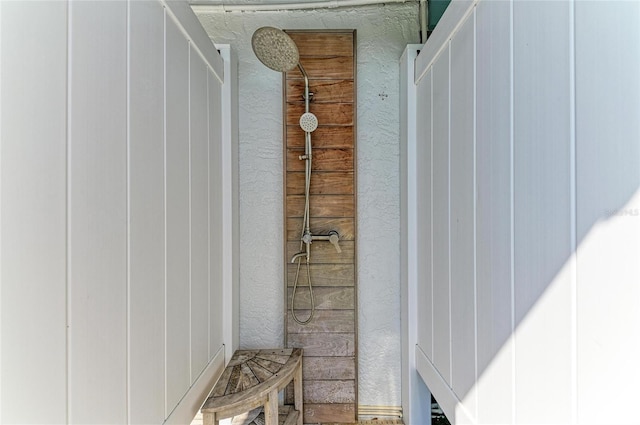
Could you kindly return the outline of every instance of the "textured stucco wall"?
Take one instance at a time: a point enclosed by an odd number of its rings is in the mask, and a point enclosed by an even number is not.
[[[283,242],[282,75],[261,65],[251,50],[250,43],[254,30],[266,25],[287,29],[357,29],[357,193],[358,211],[357,223],[359,328],[358,332],[359,376],[359,405],[400,406],[401,344],[400,301],[399,217],[399,60],[406,44],[419,42],[417,2],[402,4],[375,5],[351,9],[331,9],[311,11],[269,12],[198,13],[198,17],[214,42],[229,44],[236,50],[239,62],[240,216],[240,347],[280,347],[284,340],[284,289]]]

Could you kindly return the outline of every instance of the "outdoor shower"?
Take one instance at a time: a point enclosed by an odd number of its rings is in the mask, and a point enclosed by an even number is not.
[[[315,303],[310,272],[311,244],[315,241],[329,241],[335,248],[337,252],[342,252],[339,243],[340,236],[337,231],[333,230],[326,235],[313,235],[310,228],[310,189],[312,165],[312,153],[311,134],[318,127],[318,119],[309,109],[310,100],[313,95],[309,90],[309,80],[306,72],[299,61],[299,52],[297,46],[291,37],[281,30],[273,27],[262,27],[255,31],[252,37],[252,48],[257,58],[266,66],[275,71],[284,73],[292,70],[297,66],[301,72],[304,79],[304,91],[305,111],[300,118],[299,123],[305,135],[304,154],[299,156],[299,160],[305,160],[305,200],[299,252],[293,255],[290,261],[297,264],[290,307],[292,318],[298,323],[302,325],[309,323],[313,318],[315,311]],[[311,312],[307,320],[299,320],[294,311],[294,305],[303,257],[306,264],[307,280],[310,293]]]

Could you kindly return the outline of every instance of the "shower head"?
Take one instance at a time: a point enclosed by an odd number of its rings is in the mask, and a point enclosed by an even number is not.
[[[282,72],[286,72],[291,70],[297,66],[299,62],[299,54],[297,46],[290,36],[280,29],[272,27],[263,27],[256,30],[252,37],[252,47],[255,54],[262,63],[269,68],[275,71]]]
[[[305,112],[300,118],[299,123],[301,128],[306,132],[310,133],[316,130],[318,126],[318,119],[314,114],[310,112]]]

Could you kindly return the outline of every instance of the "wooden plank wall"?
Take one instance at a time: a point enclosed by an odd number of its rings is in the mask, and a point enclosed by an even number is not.
[[[331,422],[355,422],[357,406],[357,367],[355,234],[356,230],[355,163],[355,30],[322,32],[312,31],[287,31],[298,45],[302,64],[308,75],[313,96],[309,110],[319,119],[319,127],[312,134],[313,153],[310,208],[312,234],[325,235],[331,230],[339,231],[342,253],[338,253],[330,243],[317,241],[312,244],[311,257],[311,278],[314,291],[316,310],[313,320],[307,325],[299,325],[291,317],[290,306],[297,265],[290,263],[290,258],[301,250],[300,241],[305,200],[305,163],[297,158],[304,152],[304,133],[299,126],[299,118],[304,112],[304,81],[299,70],[295,69],[285,75],[284,93],[285,139],[285,182],[286,240],[285,259],[287,291],[286,334],[287,347],[304,347],[303,360],[305,423]],[[303,265],[299,278],[300,286],[296,294],[296,316],[302,320],[308,319],[310,300],[306,269]]]

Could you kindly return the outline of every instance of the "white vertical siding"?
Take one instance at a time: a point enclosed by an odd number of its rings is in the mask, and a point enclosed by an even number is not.
[[[432,191],[433,285],[433,362],[438,368],[446,382],[451,386],[450,281],[450,238],[449,157],[449,104],[450,100],[449,83],[449,48],[448,46],[433,65],[432,86],[432,124],[433,128],[432,133]],[[428,119],[426,116],[417,119]]]
[[[67,32],[67,4],[60,2],[0,2],[0,339],[0,423],[66,423],[66,233],[66,143],[67,65],[66,60]],[[40,409],[33,409],[34,388],[39,394],[46,385],[48,396],[40,399]]]
[[[474,43],[475,26],[474,15],[470,15],[461,27],[456,37],[451,41],[450,50],[451,59],[450,106],[450,217],[451,323],[451,358],[452,388],[460,397],[468,393],[476,379],[475,302],[475,180],[474,77]],[[470,400],[467,405],[467,409],[474,409]]]
[[[167,343],[166,348],[167,364],[173,366],[167,369],[167,407],[175,406],[191,383],[190,350],[190,259],[189,146],[189,42],[182,35],[179,28],[170,16],[166,18],[166,97],[172,101],[166,103],[166,181],[167,287],[167,317],[166,321]]]
[[[417,95],[431,98],[416,100],[417,129],[434,128],[431,135],[416,131],[417,145],[432,145],[433,156],[419,151],[417,163],[434,161],[429,182],[426,173],[415,172],[417,188],[433,184],[431,215],[417,207],[417,228],[433,224],[433,289],[425,267],[417,267],[417,293],[432,291],[433,299],[421,298],[425,311],[418,311],[416,367],[453,423],[498,424],[638,423],[634,402],[640,344],[634,336],[640,332],[640,265],[640,123],[640,7],[634,2],[545,2],[516,0],[507,2],[482,1],[453,3],[416,60]],[[605,36],[593,31],[594,27],[607,28]],[[427,338],[433,332],[433,347]],[[443,360],[449,352],[451,363]]]
[[[129,402],[128,404],[130,423],[159,423],[164,420],[165,382],[165,198],[164,181],[165,171],[164,134],[164,44],[156,42],[164,38],[164,10],[160,3],[149,1],[129,2],[130,33],[129,38],[129,218]]]
[[[640,173],[640,22],[640,4],[636,2],[581,2],[576,2],[576,94],[579,98],[576,111],[577,157],[577,226],[578,250],[577,326],[578,424],[616,423],[621,424],[637,423],[637,384],[640,380],[640,368],[637,363],[640,356]],[[607,30],[602,34],[593,31],[593,25],[600,27],[605,23]]]
[[[209,198],[209,141],[208,137],[209,127],[207,120],[208,108],[207,67],[195,50],[191,48],[190,55],[190,77],[189,81],[190,93],[190,180],[191,264],[191,301],[190,305],[191,315],[191,383],[199,375],[209,360],[209,328],[208,324],[209,306]]]
[[[221,202],[222,185],[232,183],[221,180],[223,133],[222,60],[185,2],[138,1],[1,3],[0,144],[0,251],[1,269],[0,423],[185,423],[191,420],[224,365],[223,335],[231,334],[221,316],[221,292],[225,284],[222,272],[222,247],[234,245],[235,232],[222,239]],[[48,395],[39,400],[45,387]]]
[[[72,36],[69,45],[69,72],[70,76],[68,120],[69,126],[69,260],[69,422],[81,424],[95,422],[97,418],[106,423],[125,423],[127,419],[127,221],[127,4],[123,2],[103,2],[97,3],[75,2],[70,4],[69,23]],[[108,359],[109,367],[97,367],[96,359]]]
[[[208,147],[209,169],[208,183],[209,235],[208,239],[210,283],[223,281],[223,269],[227,259],[226,255],[231,256],[233,251],[230,246],[225,254],[223,232],[230,231],[234,228],[231,223],[223,223],[223,208],[231,209],[232,205],[226,205],[222,198],[223,189],[230,190],[224,187],[222,175],[225,164],[230,162],[230,158],[223,157],[222,130],[222,117],[224,112],[222,108],[222,87],[213,73],[207,72],[207,105],[211,117],[209,121],[207,147]],[[223,323],[225,319],[223,315],[223,306],[225,302],[229,303],[229,308],[233,308],[233,297],[229,300],[224,300],[223,293],[232,282],[228,281],[225,287],[221,285],[210,285],[210,292],[208,296],[209,323]],[[222,326],[209,326],[209,352],[211,357],[216,352],[224,341]],[[229,359],[234,351],[233,347],[232,336],[225,343],[230,348]],[[231,105],[226,105],[226,108],[231,109]]]
[[[476,12],[476,175],[476,261],[477,308],[478,414],[478,423],[510,423],[513,418],[513,346],[510,336],[513,331],[512,308],[512,205],[511,80],[510,2],[479,2]]]
[[[430,70],[425,77],[424,83],[419,85],[417,91],[417,116],[428,118],[416,120],[417,132],[422,142],[416,144],[415,152],[416,170],[416,215],[417,219],[415,223],[417,236],[416,246],[417,276],[419,283],[416,293],[419,299],[419,305],[429,307],[418,309],[417,318],[420,323],[430,324],[418,329],[417,342],[431,360],[433,357],[433,272],[434,268],[432,247],[433,243],[432,195],[433,187],[432,171],[434,166],[432,158],[432,84],[432,73]]]
[[[571,292],[572,278],[569,273],[560,273],[571,256],[571,172],[571,86],[570,63],[572,59],[570,48],[571,24],[569,18],[570,2],[551,3],[543,7],[533,1],[514,1],[513,6],[514,67],[514,210],[515,322],[518,327],[515,345],[516,366],[516,421],[522,423],[571,423],[571,327],[572,313]],[[551,376],[555,385],[548,385]],[[546,408],[540,409],[541,402]]]

